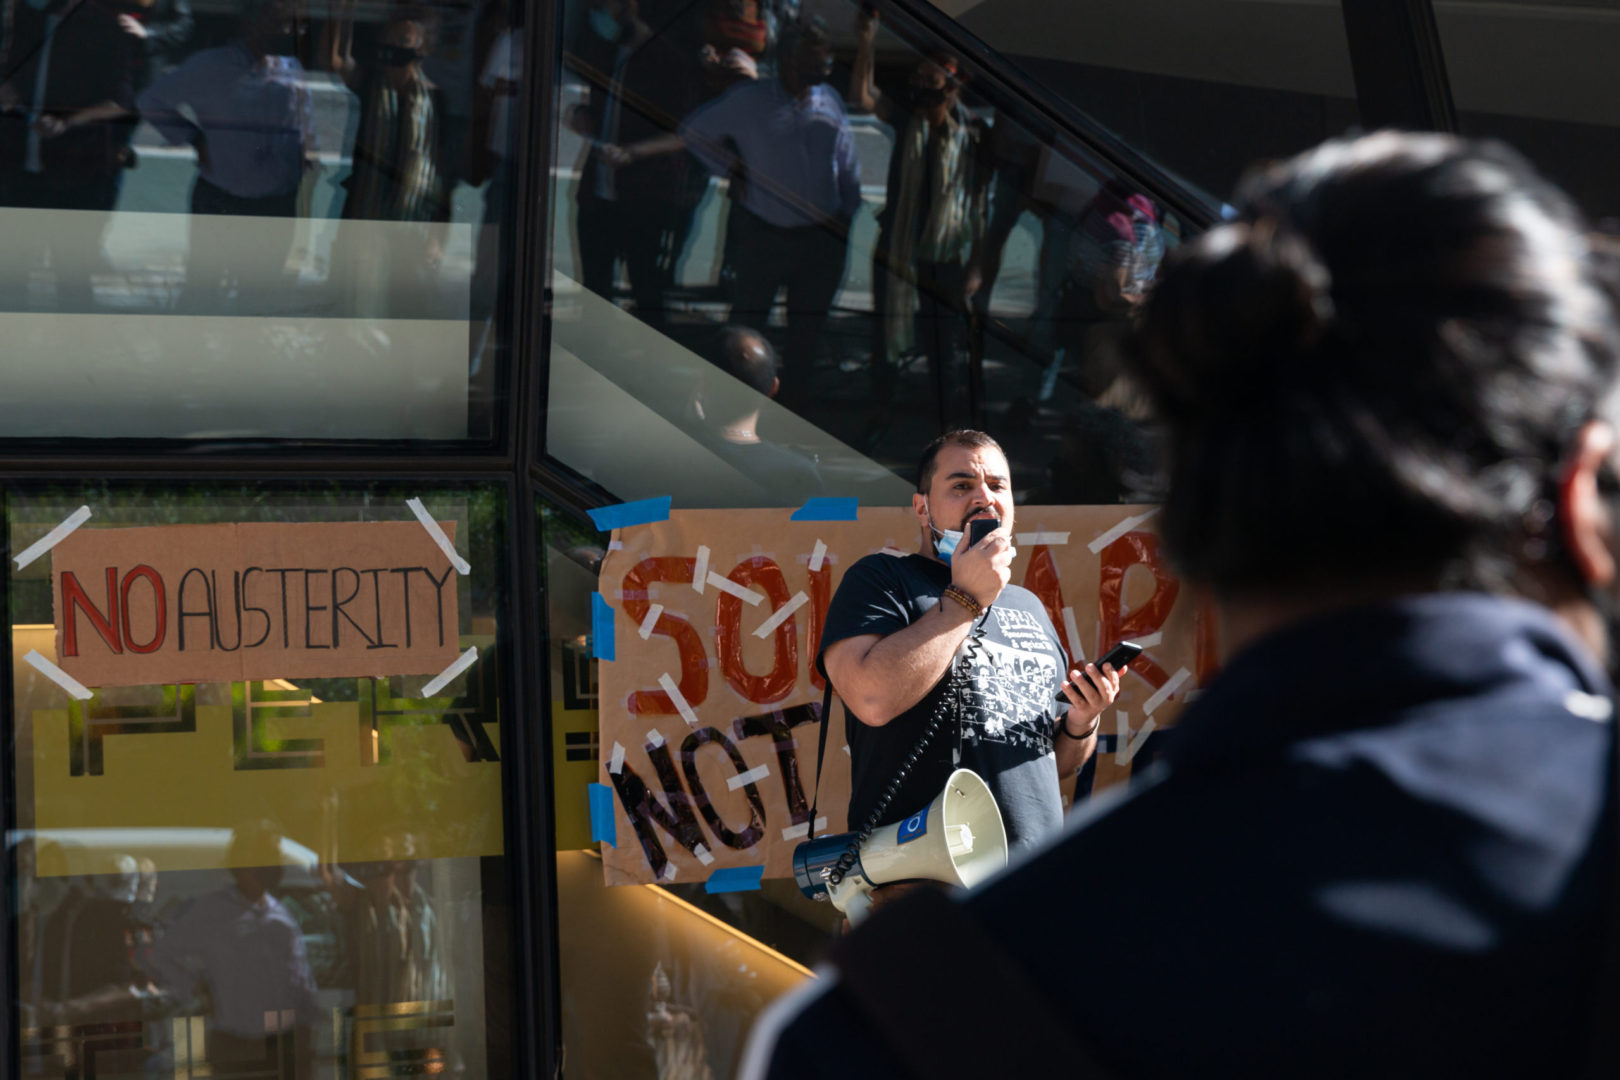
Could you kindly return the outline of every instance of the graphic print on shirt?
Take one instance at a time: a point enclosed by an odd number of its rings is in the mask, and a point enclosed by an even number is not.
[[[1059,659],[1052,651],[1051,642],[1035,615],[1020,609],[992,608],[996,641],[988,633],[978,648],[968,675],[974,689],[968,700],[963,737],[966,744],[1000,744],[1044,754],[1052,749],[1050,733],[1053,693],[1059,681]]]

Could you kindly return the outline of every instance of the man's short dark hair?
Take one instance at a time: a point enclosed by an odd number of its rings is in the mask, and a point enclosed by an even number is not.
[[[801,46],[822,49],[830,49],[831,45],[830,35],[826,21],[818,15],[804,15],[783,27],[778,44],[779,55],[784,58],[795,57]]]
[[[763,395],[770,396],[777,376],[777,360],[773,349],[768,340],[756,330],[739,326],[725,326],[716,334],[714,352],[714,360],[717,366]],[[754,343],[761,345],[762,349],[752,349],[747,346]]]
[[[927,495],[936,469],[936,457],[946,446],[958,446],[975,449],[993,449],[1005,456],[1005,452],[994,438],[983,432],[970,429],[955,429],[936,438],[925,448],[919,463],[917,475],[918,492]]]

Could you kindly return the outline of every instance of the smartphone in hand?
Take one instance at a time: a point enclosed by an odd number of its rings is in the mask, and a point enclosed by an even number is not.
[[[973,547],[991,533],[1000,527],[1001,522],[993,518],[980,518],[969,522],[968,537],[968,547]]]
[[[1142,647],[1134,643],[1122,640],[1106,653],[1101,659],[1096,662],[1100,671],[1104,664],[1111,664],[1117,672],[1143,652]],[[1067,698],[1063,691],[1063,686],[1069,685],[1067,679],[1060,686],[1056,696],[1058,700],[1068,702]]]

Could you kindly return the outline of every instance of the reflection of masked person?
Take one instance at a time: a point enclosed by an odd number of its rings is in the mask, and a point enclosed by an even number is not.
[[[205,992],[210,1002],[209,1056],[212,1062],[256,1062],[265,1058],[267,1037],[291,1038],[299,1054],[307,1054],[316,1013],[315,988],[299,926],[288,910],[271,892],[283,876],[280,829],[262,821],[237,828],[227,856],[232,883],[197,899],[177,917],[146,954],[146,964],[159,988],[171,998],[183,1001]]]
[[[27,0],[9,7],[0,65],[0,185],[0,207],[64,211],[36,219],[29,227],[7,229],[7,253],[0,279],[0,304],[24,305],[27,274],[47,250],[55,277],[57,306],[83,308],[91,302],[91,275],[100,265],[102,235],[119,192],[128,129],[132,128],[136,86],[144,71],[145,55],[138,41],[119,26],[117,14],[100,0]]]

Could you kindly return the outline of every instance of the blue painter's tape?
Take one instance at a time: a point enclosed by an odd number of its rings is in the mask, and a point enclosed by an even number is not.
[[[752,866],[716,870],[710,875],[705,884],[705,891],[712,894],[717,893],[759,890],[762,886],[763,866]]]
[[[591,637],[592,655],[600,660],[614,661],[616,657],[614,611],[600,593],[592,593],[592,632]]]
[[[618,504],[586,511],[599,529],[604,531],[666,520],[670,517],[672,496],[663,496]]]
[[[795,521],[858,521],[857,513],[858,499],[853,497],[814,497],[806,500],[805,504],[792,514],[790,520]]]
[[[588,787],[592,841],[603,841],[616,848],[616,824],[613,803],[613,793],[611,787],[598,783],[591,783]]]

